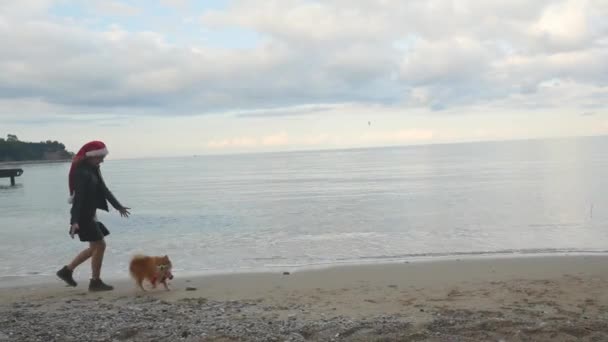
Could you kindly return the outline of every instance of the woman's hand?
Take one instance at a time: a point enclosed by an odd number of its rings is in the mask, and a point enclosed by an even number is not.
[[[125,217],[128,218],[130,214],[130,211],[128,210],[132,209],[127,207],[123,207],[119,209],[119,210],[121,217]]]
[[[77,223],[75,223],[70,226],[70,235],[73,240],[75,234],[76,234],[79,229],[79,224]]]

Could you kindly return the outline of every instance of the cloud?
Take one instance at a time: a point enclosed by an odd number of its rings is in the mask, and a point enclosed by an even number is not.
[[[2,13],[2,17],[17,17],[21,18],[28,17],[30,18],[44,16],[48,13],[48,11],[56,1],[54,0],[24,0],[20,1],[0,1],[0,13]]]
[[[326,112],[335,109],[344,108],[346,104],[316,104],[314,105],[305,105],[285,107],[275,108],[268,108],[256,109],[245,111],[239,111],[234,114],[236,117],[243,118],[256,118],[279,117],[287,117],[292,116],[307,115],[315,113]]]
[[[297,135],[290,135],[285,132],[280,132],[268,135],[258,137],[244,136],[225,139],[213,140],[206,142],[206,147],[217,150],[226,150],[264,148],[289,147],[304,148],[325,146],[332,145],[339,146],[346,142],[351,145],[355,146],[368,145],[401,144],[431,142],[436,136],[434,131],[426,129],[398,129],[396,130],[381,130],[363,133],[356,136],[348,136],[337,134],[324,133]]]
[[[206,143],[206,147],[213,149],[226,149],[245,148],[268,147],[275,147],[288,145],[290,141],[287,133],[283,132],[259,137],[237,137],[228,139],[212,140]]]
[[[531,27],[531,34],[542,44],[546,47],[553,50],[563,50],[574,49],[583,47],[590,42],[591,36],[588,17],[591,14],[586,12],[590,5],[588,0],[571,0],[552,4],[545,8],[537,22]]]
[[[362,142],[376,144],[402,144],[409,143],[428,142],[434,138],[435,134],[432,130],[420,129],[406,129],[402,130],[393,130],[372,132],[363,134],[361,138]]]
[[[602,0],[566,1],[498,1],[470,2],[373,0],[362,2],[331,0],[320,2],[303,0],[233,1],[226,8],[203,11],[199,23],[190,23],[207,36],[220,35],[227,30],[234,29],[260,36],[251,48],[233,48],[208,44],[203,40],[176,39],[175,32],[151,21],[133,28],[128,20],[124,22],[88,17],[63,16],[54,9],[54,1],[0,2],[0,40],[4,45],[0,60],[0,101],[27,101],[42,102],[58,111],[39,115],[102,113],[113,115],[187,115],[221,113],[247,117],[266,117],[330,113],[334,105],[387,105],[438,110],[495,104],[517,108],[521,105],[557,106],[564,97],[595,109],[606,105],[602,96],[608,83],[607,2]],[[120,1],[98,2],[88,4],[112,17],[136,15],[143,20],[155,17],[146,7],[138,8]],[[188,1],[162,0],[164,6],[192,6]],[[568,85],[545,89],[551,81]]]
[[[190,3],[190,0],[160,0],[160,3],[166,6],[173,7],[173,8],[182,9],[187,8]]]
[[[119,1],[97,0],[93,2],[96,12],[102,14],[113,16],[133,16],[137,15],[141,13],[141,9],[138,8]]]
[[[365,11],[360,4],[342,7],[339,1],[329,1],[325,2],[290,0],[272,1],[238,1],[227,11],[210,11],[202,16],[203,23],[213,26],[240,26],[250,28],[283,41],[301,44],[322,45],[337,42],[349,43],[353,41],[376,41],[380,39],[387,39],[386,33],[391,31],[391,22],[385,20],[380,16]]]
[[[284,132],[282,132],[277,134],[266,136],[261,139],[261,144],[265,146],[280,146],[285,145],[289,143],[289,139],[287,134]]]
[[[209,141],[206,145],[208,148],[213,149],[236,148],[248,148],[255,147],[259,145],[258,140],[246,137],[238,137],[238,138],[215,140]]]

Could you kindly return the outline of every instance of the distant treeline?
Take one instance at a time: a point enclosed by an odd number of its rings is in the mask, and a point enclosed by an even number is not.
[[[9,134],[6,139],[0,137],[0,162],[17,161],[51,160],[58,160],[71,159],[75,155],[71,152],[65,150],[65,145],[57,141],[35,142],[23,142],[18,140],[17,135]]]

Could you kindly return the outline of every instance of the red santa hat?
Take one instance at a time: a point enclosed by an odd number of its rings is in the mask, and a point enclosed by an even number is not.
[[[108,153],[106,146],[103,142],[99,141],[91,141],[82,146],[78,152],[73,158],[69,173],[69,186],[70,198],[69,202],[71,203],[74,195],[74,172],[79,163],[88,157],[105,157]]]

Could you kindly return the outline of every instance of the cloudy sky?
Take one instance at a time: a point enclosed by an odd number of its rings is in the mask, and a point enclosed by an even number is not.
[[[17,134],[21,140],[61,140],[73,151],[89,139],[105,139],[114,158],[438,143],[466,141],[608,134],[608,0],[508,0],[327,0],[323,1],[303,0],[114,0],[0,0],[0,135]]]

